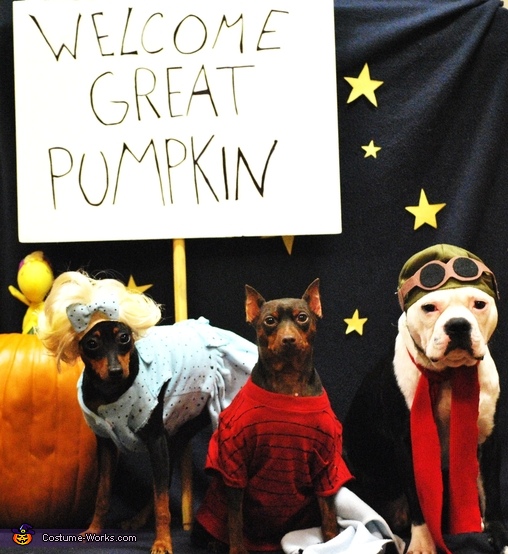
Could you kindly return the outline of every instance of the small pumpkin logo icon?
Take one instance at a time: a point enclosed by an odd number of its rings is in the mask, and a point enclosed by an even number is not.
[[[17,545],[24,546],[30,544],[33,538],[34,531],[32,526],[28,524],[24,523],[17,529],[11,529],[13,536],[12,538],[14,543],[19,544]]]

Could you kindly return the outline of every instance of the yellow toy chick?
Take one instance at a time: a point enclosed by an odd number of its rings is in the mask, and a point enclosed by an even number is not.
[[[23,320],[22,329],[22,334],[33,334],[37,331],[39,313],[43,310],[45,298],[52,286],[54,279],[54,275],[50,263],[44,255],[42,251],[35,251],[24,258],[20,263],[17,278],[19,290],[13,286],[9,286],[8,289],[13,296],[28,306],[28,308]]]

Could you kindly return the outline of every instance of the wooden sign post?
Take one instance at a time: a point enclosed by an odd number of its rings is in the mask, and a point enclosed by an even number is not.
[[[173,268],[174,290],[175,320],[179,322],[188,318],[187,296],[186,265],[185,239],[173,239]],[[192,461],[192,448],[191,443],[188,443],[183,454],[181,466],[182,504],[182,522],[184,530],[190,530],[192,525],[193,515],[193,500],[192,477],[193,468]]]

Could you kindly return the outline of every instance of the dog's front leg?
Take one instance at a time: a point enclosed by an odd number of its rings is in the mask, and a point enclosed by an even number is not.
[[[92,521],[87,530],[81,534],[90,533],[98,534],[103,530],[106,516],[109,510],[111,491],[111,487],[116,466],[118,452],[116,447],[113,442],[109,439],[97,436],[97,451],[99,480],[94,513]]]
[[[337,536],[340,532],[337,517],[335,503],[335,495],[317,498],[321,514],[321,526],[324,543],[325,542]]]
[[[235,488],[226,486],[226,493],[228,509],[228,523],[229,545],[229,554],[249,554],[243,542],[243,507],[244,489]]]
[[[170,469],[169,454],[167,440],[164,429],[161,427],[157,432],[147,437],[147,443],[153,474],[154,502],[155,528],[155,539],[151,550],[151,554],[172,554],[172,543],[170,529],[171,520],[169,504],[170,500],[169,489]]]

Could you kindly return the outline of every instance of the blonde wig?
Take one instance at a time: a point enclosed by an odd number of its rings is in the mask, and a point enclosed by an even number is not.
[[[61,361],[72,363],[79,357],[79,341],[94,324],[101,320],[111,319],[122,322],[129,326],[135,341],[160,320],[161,312],[159,305],[145,295],[129,289],[120,281],[113,279],[93,279],[83,272],[70,271],[62,274],[55,279],[51,290],[45,301],[44,311],[40,316],[38,333],[45,346],[56,357],[58,365]],[[75,306],[79,309],[88,307],[89,315],[80,328],[71,321],[71,312]],[[111,305],[115,308],[109,311],[99,306]]]

